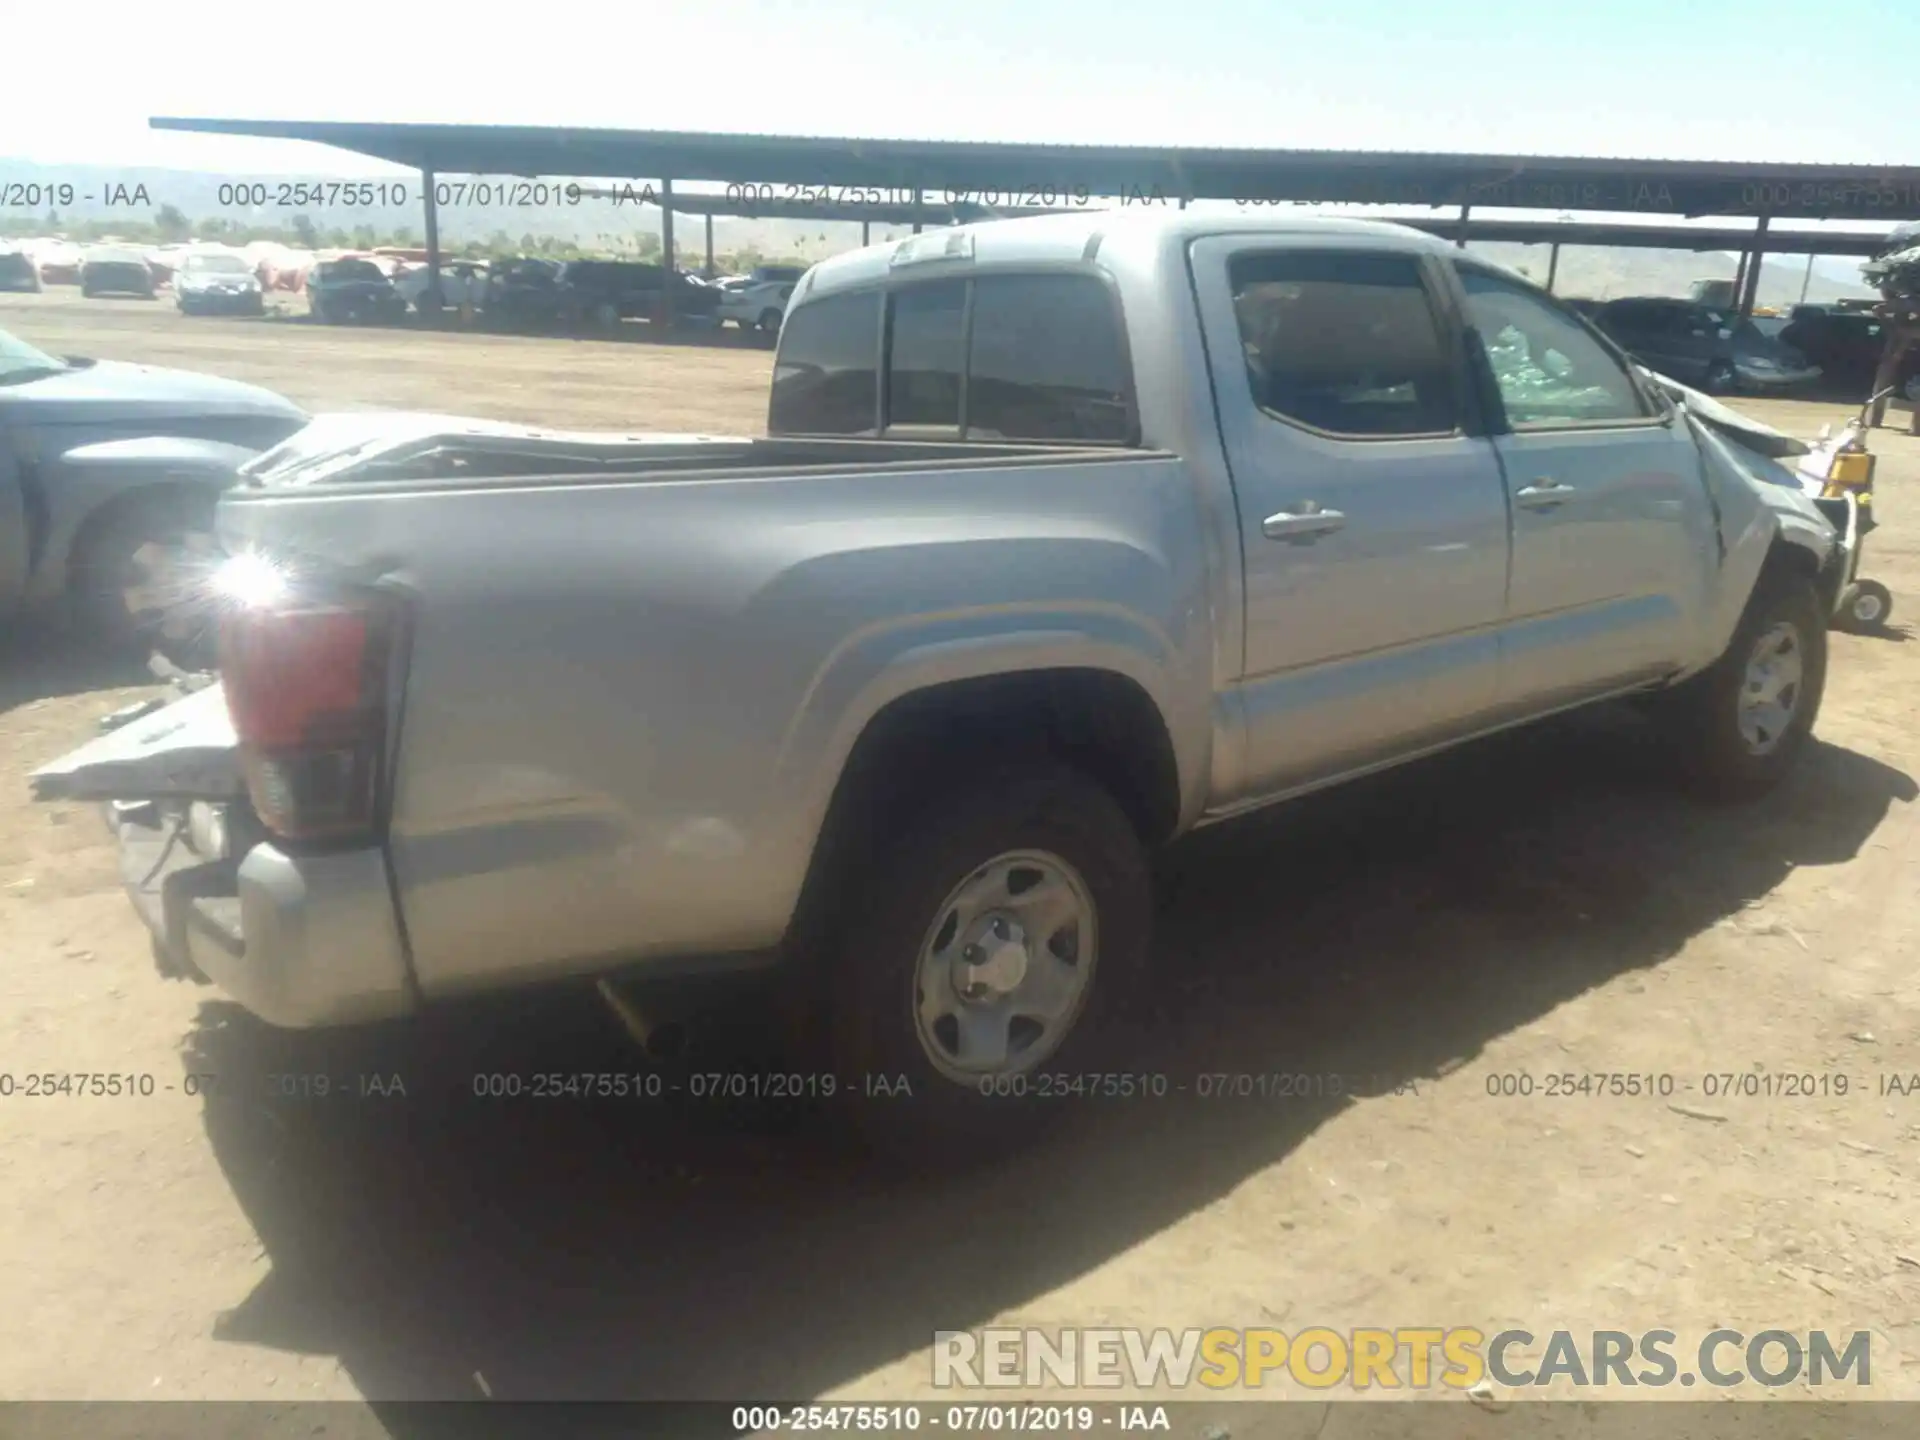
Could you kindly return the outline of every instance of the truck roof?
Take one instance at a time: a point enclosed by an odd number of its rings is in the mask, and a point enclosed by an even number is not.
[[[1143,206],[986,221],[932,230],[836,256],[814,265],[795,303],[884,278],[896,265],[900,252],[925,253],[931,261],[951,247],[969,249],[974,266],[1070,263],[1085,259],[1094,240],[1125,235],[1131,242],[1180,247],[1203,236],[1247,233],[1295,235],[1314,239],[1360,238],[1394,242],[1411,252],[1454,253],[1451,241],[1393,222],[1298,214],[1283,210],[1252,214],[1195,212]]]

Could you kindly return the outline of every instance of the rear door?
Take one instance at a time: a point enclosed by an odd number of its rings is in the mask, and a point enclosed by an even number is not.
[[[1696,445],[1675,412],[1642,391],[1625,365],[1557,301],[1525,283],[1465,260],[1454,262],[1465,314],[1483,365],[1475,366],[1496,419],[1495,442],[1512,511],[1512,564],[1501,650],[1501,708],[1535,713],[1665,673],[1684,663],[1711,562],[1712,528]]]
[[[1245,799],[1290,790],[1476,729],[1497,695],[1497,629],[1504,612],[1508,544],[1506,502],[1497,457],[1476,416],[1457,320],[1440,290],[1437,262],[1396,245],[1358,240],[1337,248],[1301,248],[1269,236],[1200,239],[1190,252],[1242,538],[1247,613],[1240,693],[1248,738]]]

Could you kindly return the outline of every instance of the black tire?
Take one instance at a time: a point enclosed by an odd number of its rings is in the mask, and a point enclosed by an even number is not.
[[[103,647],[120,650],[160,648],[177,662],[195,669],[210,658],[213,642],[210,630],[169,638],[161,633],[159,615],[139,613],[129,607],[126,593],[143,573],[142,548],[155,543],[171,548],[184,547],[188,534],[213,532],[214,497],[172,491],[124,499],[87,528],[80,540],[70,579],[70,592],[78,621],[86,633]]]
[[[770,336],[777,336],[781,328],[783,320],[783,312],[769,308],[762,311],[757,322],[759,330]]]
[[[1062,1108],[1061,1101],[1038,1098],[1035,1079],[999,1087],[952,1078],[932,1062],[917,1018],[919,957],[947,896],[996,857],[1019,851],[1042,851],[1070,865],[1093,904],[1093,972],[1057,1046],[1035,1058],[1033,1075],[1097,1071],[1118,1020],[1141,989],[1150,952],[1151,884],[1145,849],[1124,810],[1103,787],[1076,770],[1044,760],[981,768],[902,811],[883,838],[858,857],[836,913],[847,919],[818,959],[829,968],[819,1056],[824,1072],[836,1077],[837,1115],[869,1151],[894,1160],[962,1165],[1026,1141]],[[894,1093],[868,1093],[870,1082]]]
[[[1713,665],[1673,689],[1652,697],[1651,711],[1667,731],[1686,783],[1707,799],[1735,802],[1757,799],[1775,788],[1787,775],[1810,739],[1824,692],[1827,664],[1827,620],[1811,582],[1773,572],[1763,575],[1725,653]],[[1765,639],[1782,626],[1790,626],[1801,667],[1786,726],[1761,751],[1749,743],[1741,728],[1741,702],[1748,683],[1748,665]]]
[[[1734,366],[1730,361],[1716,360],[1709,365],[1703,384],[1704,392],[1710,395],[1722,395],[1731,393],[1735,389],[1737,376]]]
[[[1882,631],[1890,618],[1893,607],[1893,598],[1887,587],[1873,580],[1860,580],[1848,587],[1836,616],[1836,625],[1849,633],[1870,634]]]

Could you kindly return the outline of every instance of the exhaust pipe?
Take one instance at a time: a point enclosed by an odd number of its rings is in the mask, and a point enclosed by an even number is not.
[[[651,1061],[662,1062],[674,1060],[684,1052],[686,1045],[686,1025],[676,1016],[644,1011],[618,989],[616,982],[603,978],[597,982],[597,989],[623,1028]]]

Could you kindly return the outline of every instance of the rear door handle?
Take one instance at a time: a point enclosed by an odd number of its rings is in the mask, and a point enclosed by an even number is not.
[[[1576,493],[1575,488],[1548,478],[1543,478],[1515,493],[1515,503],[1530,509],[1549,509],[1564,503]]]
[[[1298,512],[1282,511],[1269,516],[1263,522],[1263,533],[1269,539],[1290,541],[1296,543],[1311,543],[1322,535],[1341,529],[1346,524],[1346,516],[1341,512],[1322,508],[1312,502],[1305,502]]]

